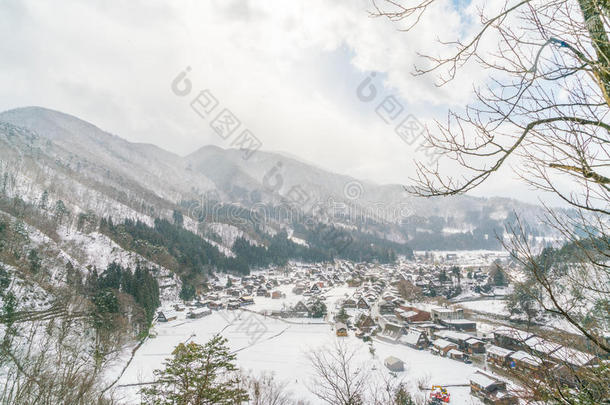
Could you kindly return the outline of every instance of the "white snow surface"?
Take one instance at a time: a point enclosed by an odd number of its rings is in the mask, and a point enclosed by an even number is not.
[[[431,355],[429,351],[420,351],[401,345],[378,340],[374,340],[375,356],[371,355],[368,344],[356,338],[350,330],[348,337],[342,338],[336,337],[331,324],[309,319],[295,320],[280,320],[250,312],[238,310],[217,312],[200,319],[186,319],[186,312],[179,312],[179,319],[170,322],[155,324],[151,337],[139,349],[117,384],[118,393],[124,404],[139,404],[138,386],[120,387],[126,385],[153,381],[153,369],[162,368],[163,361],[170,356],[174,347],[181,342],[193,341],[202,344],[209,340],[215,333],[220,333],[228,339],[230,348],[237,353],[237,364],[244,371],[257,375],[264,371],[274,373],[277,379],[286,381],[293,399],[306,399],[313,404],[320,403],[307,387],[312,387],[313,370],[307,357],[308,352],[332,347],[337,338],[358,352],[355,364],[389,376],[389,372],[382,363],[387,356],[394,356],[404,361],[406,370],[396,377],[406,381],[412,393],[422,395],[416,388],[418,378],[429,377],[429,385],[468,384],[470,375],[477,370],[474,366],[446,358]],[[303,298],[290,293],[291,285],[278,287],[288,295],[284,300],[256,297],[254,306],[249,306],[248,310],[278,309],[285,305],[289,305]],[[451,404],[481,404],[478,400],[470,396],[469,387],[450,387]],[[337,300],[353,290],[346,287],[334,288],[326,294],[329,312]],[[122,365],[117,364],[107,377],[111,380],[117,377]],[[246,326],[256,324],[261,330],[259,339]],[[125,362],[131,351],[125,350]]]

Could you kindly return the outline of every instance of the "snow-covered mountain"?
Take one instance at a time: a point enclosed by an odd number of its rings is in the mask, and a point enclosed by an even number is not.
[[[180,208],[187,218],[185,225],[197,232],[198,224],[190,219],[196,210],[188,208],[204,198],[255,210],[262,205],[275,207],[285,205],[312,215],[313,221],[332,222],[347,229],[356,229],[400,243],[410,242],[419,235],[438,233],[452,237],[478,229],[493,238],[490,228],[500,225],[514,211],[523,216],[539,236],[547,231],[536,219],[544,213],[540,207],[502,198],[477,198],[466,196],[426,199],[417,198],[408,194],[402,185],[381,185],[330,172],[279,153],[258,151],[245,161],[241,150],[206,146],[183,158],[153,145],[128,142],[76,117],[40,107],[26,107],[0,113],[0,160],[6,193],[30,201],[38,201],[46,190],[50,202],[62,200],[74,213],[92,211],[99,217],[136,218],[150,224],[155,217],[169,218],[174,209]],[[267,233],[272,234],[281,227],[290,227],[271,215],[267,224]],[[252,231],[238,223],[227,223],[227,232],[235,234],[235,226],[248,234]],[[223,232],[216,223],[214,233]],[[235,240],[224,235],[221,241]]]

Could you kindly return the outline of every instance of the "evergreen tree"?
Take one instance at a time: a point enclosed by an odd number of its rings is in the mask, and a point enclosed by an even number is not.
[[[184,222],[183,215],[180,211],[176,210],[173,210],[172,219],[173,217],[174,225],[181,227],[183,226],[183,220]]]
[[[3,296],[3,295],[5,291],[9,286],[11,282],[10,274],[8,272],[4,267],[0,266],[0,297]]]
[[[324,317],[327,313],[327,308],[325,303],[319,299],[317,299],[310,305],[309,310],[309,316],[313,318],[320,318]]]
[[[179,297],[184,301],[191,301],[195,296],[195,289],[187,280],[183,279],[182,281],[182,285],[181,290],[179,294]]]
[[[155,370],[156,382],[149,388],[141,389],[144,399],[144,403],[159,405],[172,405],[176,404],[193,405],[215,404],[226,405],[238,404],[250,400],[247,392],[240,387],[241,383],[237,369],[234,363],[236,356],[230,352],[226,338],[216,335],[204,345],[200,345],[193,342],[179,344],[172,353],[172,357],[165,362],[165,370]]]
[[[36,250],[32,249],[29,253],[28,255],[28,259],[30,267],[30,271],[34,274],[37,274],[41,268],[41,259],[40,259]]]
[[[340,311],[339,312],[336,317],[337,321],[339,321],[343,323],[346,323],[349,318],[349,316],[346,311],[344,307],[341,307]]]
[[[79,270],[75,268],[69,260],[66,264],[66,281],[67,285],[74,288],[78,291],[81,291],[83,286],[82,274]]]
[[[112,329],[114,326],[115,315],[119,313],[119,305],[118,300],[114,292],[108,288],[97,292],[92,301],[94,305],[93,309],[91,312],[91,318],[93,326],[97,329]]]
[[[47,209],[48,201],[48,191],[46,190],[45,189],[41,196],[39,204],[39,208],[43,209],[41,210],[45,210]]]
[[[62,224],[63,220],[68,213],[68,211],[63,201],[62,200],[58,200],[55,205],[54,213],[54,217],[58,224]]]

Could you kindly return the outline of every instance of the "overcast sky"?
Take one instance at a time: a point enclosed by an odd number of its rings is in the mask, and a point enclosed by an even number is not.
[[[182,1],[132,0],[125,2],[65,0],[41,1],[3,0],[0,9],[0,111],[34,104],[72,114],[133,142],[152,143],[183,156],[211,143],[226,148],[229,144],[210,129],[209,121],[197,116],[188,104],[201,90],[207,89],[217,98],[221,107],[230,109],[243,125],[260,139],[265,150],[285,152],[331,170],[382,183],[409,183],[414,158],[427,159],[416,149],[418,141],[409,147],[393,130],[396,123],[411,114],[423,124],[444,116],[448,108],[461,108],[470,100],[473,81],[484,79],[484,73],[468,67],[450,86],[435,87],[436,76],[413,77],[413,64],[424,64],[416,52],[436,53],[440,50],[435,38],[452,39],[472,28],[471,7],[454,8],[468,2],[439,2],[411,33],[400,32],[397,26],[381,18],[369,18],[370,0],[255,0]],[[508,170],[476,194],[488,193],[535,201],[536,195],[517,185]],[[388,95],[395,95],[404,110],[390,125],[375,113],[376,106]],[[170,88],[175,77],[189,66],[192,94],[180,98]],[[357,96],[357,87],[372,73],[376,74],[372,83],[378,90],[377,98],[366,103]]]

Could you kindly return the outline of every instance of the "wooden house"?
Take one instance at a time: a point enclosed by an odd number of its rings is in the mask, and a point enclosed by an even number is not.
[[[346,337],[348,336],[347,327],[344,323],[338,322],[335,325],[335,327],[336,335],[342,337]]]
[[[169,322],[177,319],[177,315],[175,312],[171,311],[159,311],[157,314],[157,321],[160,322]]]
[[[518,399],[507,391],[506,387],[506,383],[488,374],[481,371],[476,371],[470,378],[471,395],[481,399],[484,403],[494,405],[509,405],[518,404]]]
[[[439,321],[441,324],[453,330],[457,331],[472,332],[476,332],[476,322],[464,319],[447,319]]]
[[[406,335],[401,336],[398,340],[399,343],[406,345],[415,349],[421,350],[429,346],[429,340],[424,332],[411,329]]]
[[[384,364],[390,371],[395,372],[400,372],[404,371],[404,362],[401,360],[393,356],[389,356],[384,360]]]
[[[191,319],[196,319],[201,318],[205,316],[211,315],[212,311],[208,308],[202,307],[194,309],[191,310],[187,313],[187,317]]]
[[[299,313],[307,313],[309,312],[309,308],[302,302],[304,301],[300,301],[293,307],[293,311]]]
[[[395,308],[394,304],[385,300],[380,300],[378,306],[380,314],[394,314],[394,310]]]
[[[486,351],[487,355],[486,357],[489,364],[500,367],[505,367],[509,365],[509,357],[514,351],[497,346],[491,344]]]
[[[376,326],[375,322],[370,315],[364,314],[360,314],[360,315],[356,321],[355,325],[364,332],[369,332]]]
[[[508,356],[509,367],[516,370],[524,372],[533,373],[540,371],[543,364],[541,360],[524,351],[516,351]]]
[[[353,298],[347,298],[343,301],[342,306],[345,308],[356,308],[357,306],[357,301]]]
[[[485,343],[482,341],[476,338],[473,337],[468,339],[465,342],[465,348],[468,353],[471,354],[485,353]]]
[[[514,350],[518,350],[526,348],[525,341],[534,336],[532,333],[509,327],[502,327],[493,331],[493,339],[494,345]]]
[[[432,342],[432,345],[440,355],[445,356],[446,356],[449,351],[453,349],[458,349],[458,346],[456,344],[444,339],[437,339]]]
[[[452,349],[447,352],[447,357],[448,357],[454,360],[463,361],[465,358],[465,354],[461,351],[456,349]]]
[[[358,299],[357,308],[362,309],[370,309],[370,305],[365,298],[362,297]]]

